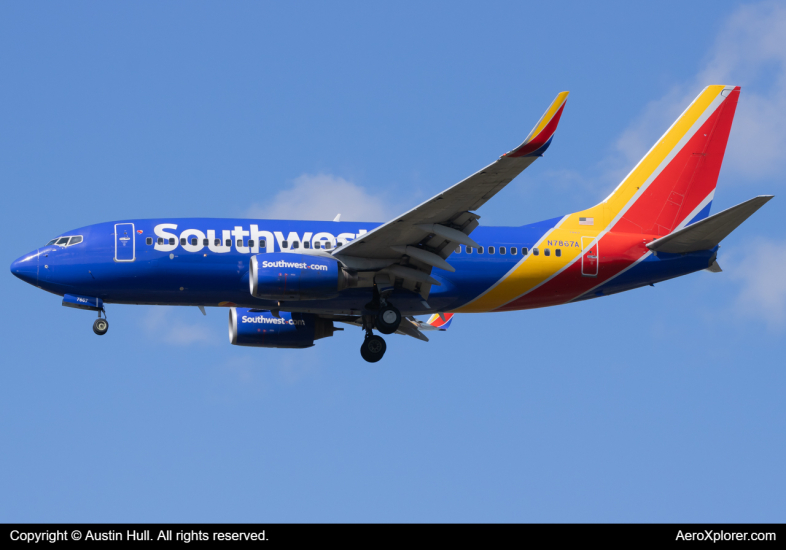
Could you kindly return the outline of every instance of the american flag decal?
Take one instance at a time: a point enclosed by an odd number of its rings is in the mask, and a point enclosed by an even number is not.
[[[594,225],[594,218],[589,217],[580,217],[579,220],[579,225]]]

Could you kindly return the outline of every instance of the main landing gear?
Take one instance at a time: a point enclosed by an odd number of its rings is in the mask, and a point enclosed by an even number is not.
[[[104,335],[108,330],[108,322],[106,319],[106,315],[104,311],[104,318],[101,318],[101,314],[102,310],[98,310],[98,319],[94,322],[93,326],[93,330],[95,334],[100,335]]]
[[[386,344],[383,338],[377,335],[367,334],[362,345],[361,344],[360,353],[364,360],[370,363],[375,363],[382,359],[386,350]]]
[[[376,314],[363,316],[363,328],[366,333],[364,341],[360,348],[361,355],[366,362],[375,363],[382,359],[386,350],[386,344],[383,338],[372,333],[375,327],[381,334],[392,334],[396,332],[402,320],[401,314],[399,310],[385,301],[384,296],[380,296],[375,286],[374,291],[374,299],[365,307],[372,311],[376,310]]]
[[[401,322],[401,315],[398,309],[388,304],[382,307],[378,312],[375,319],[375,323],[377,330],[383,334],[392,334],[397,330]]]

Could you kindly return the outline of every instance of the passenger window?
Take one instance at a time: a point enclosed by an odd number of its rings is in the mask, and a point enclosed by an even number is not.
[[[197,238],[192,238],[191,240],[191,244],[192,246],[196,246],[198,241]]]
[[[495,247],[493,246],[489,246],[488,249],[488,253],[493,255],[494,253],[495,255]]]
[[[62,237],[64,238],[59,238],[55,244],[63,246],[66,246],[68,242],[69,238],[70,237]]]
[[[209,239],[203,239],[203,246],[209,246]]]
[[[243,242],[242,240],[238,240],[237,239],[236,244],[238,248],[243,247]]]
[[[471,247],[466,247],[466,253],[468,254],[472,254],[473,248]]]
[[[524,247],[522,247],[522,255],[525,256],[528,254],[528,248]]]
[[[484,252],[484,247],[480,246],[482,247],[478,247],[477,252],[479,254],[483,254]]]
[[[232,246],[232,242],[231,239],[226,239],[225,244],[226,247],[230,247]]]
[[[517,255],[517,248],[515,247],[511,247],[510,252],[513,256]]]
[[[292,247],[294,249],[298,249],[299,247],[299,243],[298,241],[294,241]]]
[[[157,240],[157,244],[162,245],[163,245],[164,241],[163,238],[159,237]]]
[[[555,249],[555,256],[560,257],[561,257],[561,249]]]
[[[255,241],[253,240],[249,240],[248,243],[248,247],[253,248],[255,245]]]
[[[505,255],[506,253],[506,247],[501,246],[499,249],[500,255]]]
[[[180,241],[180,245],[182,246],[186,245],[186,240],[185,238],[181,238]]]
[[[169,240],[169,244],[171,245],[175,245],[175,238],[170,238]]]
[[[305,249],[309,249],[310,247],[310,243],[306,241],[306,242],[303,243],[304,250]]]
[[[533,248],[533,251],[532,251],[535,256],[538,256],[539,254],[539,249],[537,248]]]
[[[81,243],[83,239],[82,236],[75,236],[70,238],[69,245],[70,246]]]
[[[214,245],[216,246],[220,246],[221,242],[220,239],[215,239],[214,241]]]
[[[462,253],[461,252],[461,247],[459,246],[455,249],[455,253],[458,254]]]
[[[153,243],[153,239],[151,237],[147,237],[146,240],[146,244],[148,245],[152,245]]]
[[[289,244],[288,246],[288,241],[282,241],[282,243],[281,247],[284,248],[288,248]]]
[[[262,248],[266,248],[266,242],[265,240],[261,240],[259,244],[259,247]]]
[[[546,256],[550,256],[550,250],[549,248],[545,248],[544,251],[544,255]]]

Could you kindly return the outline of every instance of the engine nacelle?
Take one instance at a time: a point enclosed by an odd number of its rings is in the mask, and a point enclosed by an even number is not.
[[[229,311],[229,336],[231,344],[235,345],[246,346],[276,348],[305,348],[313,346],[315,340],[332,336],[335,329],[332,321],[320,318],[313,314],[281,312],[279,317],[275,317],[271,312],[244,308],[233,308]]]
[[[337,296],[340,291],[346,288],[357,286],[357,276],[348,272],[334,258],[290,253],[266,253],[253,256],[250,261],[249,276],[250,294],[255,297],[280,301],[287,300],[302,300],[325,299]]]

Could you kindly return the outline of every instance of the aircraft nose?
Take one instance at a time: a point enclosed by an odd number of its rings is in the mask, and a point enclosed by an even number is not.
[[[12,263],[10,269],[13,275],[30,284],[37,285],[38,281],[39,255],[37,249],[36,251],[21,257]]]

